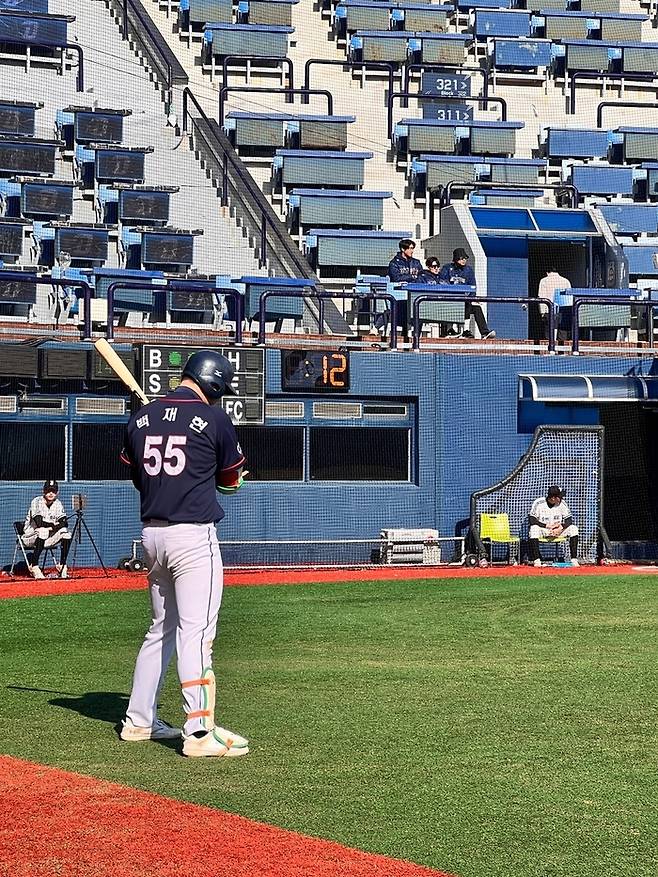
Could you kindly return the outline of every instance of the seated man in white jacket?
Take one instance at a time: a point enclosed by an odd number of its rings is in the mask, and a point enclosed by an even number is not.
[[[72,535],[68,530],[68,521],[63,505],[57,497],[59,484],[54,480],[46,480],[43,489],[43,494],[33,499],[25,519],[22,540],[25,547],[33,549],[29,567],[31,575],[36,579],[43,579],[44,575],[39,565],[39,559],[43,549],[60,544],[60,563],[56,565],[61,578],[68,578],[68,572],[66,563]]]
[[[580,566],[577,558],[579,531],[573,520],[570,509],[564,501],[565,491],[554,485],[548,488],[546,497],[539,497],[533,502],[529,515],[529,537],[528,550],[529,560],[534,566],[542,567],[539,550],[539,540],[569,539],[570,557],[571,566]]]

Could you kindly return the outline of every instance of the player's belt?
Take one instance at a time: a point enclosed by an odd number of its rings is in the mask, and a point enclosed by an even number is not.
[[[142,521],[142,526],[164,526],[187,525],[189,524],[197,526],[204,526],[213,522],[171,521],[167,519],[160,519],[150,518]]]

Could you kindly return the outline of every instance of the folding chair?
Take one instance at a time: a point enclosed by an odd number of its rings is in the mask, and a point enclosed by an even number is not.
[[[22,554],[23,558],[28,569],[30,565],[27,553],[28,549],[23,542],[24,521],[13,521],[13,527],[16,537],[13,557],[9,575],[13,576],[19,550]],[[53,565],[56,565],[56,560],[54,552],[56,546],[44,547],[43,560],[43,566],[45,567],[47,558],[49,554]]]
[[[509,518],[506,513],[494,513],[488,514],[482,513],[480,517],[480,538],[485,548],[488,562],[493,563],[493,546],[497,544],[507,544],[507,550],[506,561],[511,564],[519,564],[520,538],[511,534],[510,529]]]
[[[553,537],[555,538],[543,537],[539,537],[540,551],[540,559],[541,557],[541,545],[555,545],[553,561],[558,562],[558,553],[559,549],[558,546],[562,545],[562,558],[564,563],[568,563],[570,556],[566,547],[568,542],[567,537],[563,536]]]

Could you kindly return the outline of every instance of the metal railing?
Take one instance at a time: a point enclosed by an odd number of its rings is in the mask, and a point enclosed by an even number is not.
[[[283,94],[292,98],[295,94],[308,96],[313,95],[324,96],[327,100],[327,115],[333,115],[333,95],[328,89],[286,88],[277,88],[253,86],[235,86],[223,85],[219,91],[219,109],[218,113],[219,125],[223,126],[225,118],[225,104],[227,95],[232,92],[238,92],[279,94]]]
[[[84,91],[84,56],[82,48],[77,44],[65,42],[65,43],[22,41],[17,37],[10,42],[15,42],[28,48],[35,46],[52,49],[60,49],[64,51],[74,51],[78,57],[78,65],[76,75],[76,92],[80,92]]]
[[[577,80],[584,79],[599,80],[597,79],[620,81],[628,80],[632,82],[645,82],[649,83],[656,80],[656,74],[626,73],[615,73],[605,72],[601,73],[593,71],[577,70],[570,74],[571,83],[569,105],[569,113],[573,116],[576,112],[576,88]],[[658,91],[658,82],[655,89]]]
[[[168,113],[173,103],[173,90],[175,85],[183,86],[188,84],[188,76],[178,59],[142,5],[138,0],[120,0],[122,11],[121,34],[126,41],[129,37],[129,24],[132,38],[148,57],[150,65],[163,87],[165,98],[165,109]]]
[[[388,73],[388,94],[392,93],[394,85],[395,64],[392,62],[381,61],[381,62],[370,61],[362,62],[353,62],[348,60],[311,58],[305,62],[304,75],[304,88],[311,89],[310,80],[311,68],[317,66],[338,66],[350,68],[362,68],[385,69]],[[308,99],[302,102],[308,103]]]
[[[654,102],[620,101],[601,101],[597,107],[597,127],[602,127],[603,110],[608,107],[621,108],[635,108],[650,109],[655,111],[658,110],[658,103]]]
[[[582,307],[587,305],[620,306],[629,306],[646,312],[646,322],[648,329],[648,335],[650,342],[652,339],[653,315],[654,309],[658,307],[658,301],[647,299],[647,300],[625,297],[606,296],[596,297],[592,296],[582,297],[574,296],[572,310],[572,354],[578,354],[580,349],[580,337],[579,314]]]
[[[46,274],[41,275],[3,269],[0,273],[0,280],[40,284],[48,284],[53,288],[80,288],[83,292],[82,298],[84,305],[83,340],[91,340],[91,317],[89,304],[92,292],[90,284],[80,279],[56,278]],[[10,303],[8,300],[2,303]]]
[[[282,298],[317,299],[318,305],[317,322],[320,335],[325,325],[325,301],[337,298],[345,300],[368,300],[372,301],[381,300],[389,303],[391,324],[390,339],[390,345],[392,349],[397,349],[397,302],[395,296],[389,293],[365,293],[324,291],[310,286],[302,291],[268,290],[261,294],[258,315],[259,328],[258,337],[258,344],[265,344],[267,315],[267,299],[275,297]]]
[[[545,306],[548,313],[547,338],[548,352],[555,353],[555,304],[547,299],[522,297],[485,296],[481,297],[473,296],[431,293],[417,295],[412,301],[412,350],[418,350],[420,346],[420,334],[422,319],[420,315],[420,305],[428,301],[449,303],[460,302],[466,304],[488,305],[493,304],[515,304]]]
[[[179,280],[173,278],[169,279],[151,279],[152,283],[123,280],[118,280],[109,284],[107,292],[107,309],[108,313],[106,335],[108,341],[112,341],[114,337],[114,318],[115,294],[117,290],[131,290],[143,292],[153,292],[157,299],[160,292],[164,300],[164,312],[166,309],[166,295],[171,292],[188,292],[207,293],[209,298],[213,295],[220,295],[231,298],[235,305],[235,343],[242,344],[242,326],[244,318],[244,296],[237,290],[230,287],[216,287],[211,281]],[[85,321],[89,310],[85,307]]]
[[[287,85],[289,89],[294,89],[294,65],[292,60],[285,56],[257,56],[235,55],[227,55],[222,57],[222,86],[228,85],[228,70],[229,62],[233,61],[254,62],[266,62],[270,63],[275,62],[286,67]]]
[[[282,276],[307,278],[318,284],[317,277],[256,183],[240,159],[220,126],[213,120],[209,119],[190,89],[186,87],[183,91],[182,129],[192,135],[206,162],[221,180],[222,204],[228,205],[230,196],[236,215],[259,241],[259,262],[263,267],[269,260]],[[189,106],[190,101],[198,111],[199,119],[191,116]]]

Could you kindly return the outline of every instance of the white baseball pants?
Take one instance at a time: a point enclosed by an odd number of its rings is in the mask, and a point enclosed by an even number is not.
[[[223,588],[223,566],[214,524],[168,524],[164,522],[147,522],[142,532],[143,551],[147,566],[152,610],[152,621],[137,658],[127,716],[136,726],[151,727],[157,716],[157,703],[168,665],[175,650],[177,655],[177,670],[180,682],[201,679],[204,670],[212,666],[212,651]],[[202,687],[197,685],[182,689],[185,714],[203,712]],[[186,735],[204,729],[201,717],[186,720],[183,730]]]
[[[580,534],[578,528],[574,523],[564,529],[560,537],[552,537],[546,534],[545,529],[536,525],[531,525],[529,528],[529,539],[541,539],[550,540],[554,538],[565,538],[569,539]]]

